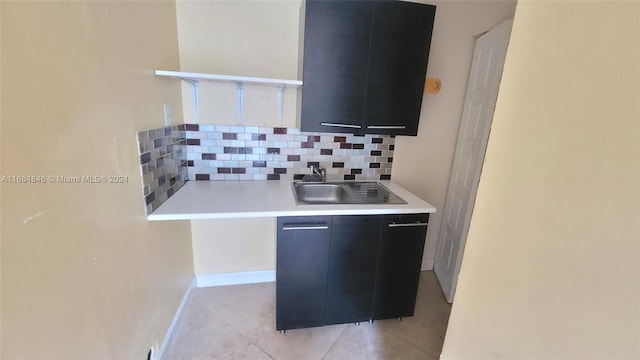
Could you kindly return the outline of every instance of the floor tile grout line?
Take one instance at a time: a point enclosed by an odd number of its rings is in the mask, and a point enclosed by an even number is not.
[[[348,328],[348,326],[345,326],[344,328],[336,338],[331,345],[327,350],[320,360],[324,360],[331,350],[335,345],[340,338],[341,338]]]
[[[275,358],[265,350],[261,348],[258,344],[254,343],[253,345],[257,348],[267,356],[271,359],[276,360],[276,358]]]
[[[258,341],[254,341],[241,329],[240,329],[233,324],[227,321],[214,310],[210,310],[221,319],[234,330],[237,332],[245,339],[251,344],[253,345],[263,353],[271,359],[275,360],[277,359],[264,349],[258,345]],[[237,285],[229,285],[232,286],[238,286],[255,285],[253,284],[241,284]]]
[[[241,330],[237,328],[233,325],[229,325],[239,333],[252,344],[271,359],[275,360],[276,358],[271,355],[271,354],[261,347],[258,343],[258,341],[254,341],[250,338]]]
[[[381,331],[386,334],[394,337],[405,343],[418,350],[428,355],[435,355],[437,359],[438,357],[439,359],[439,354],[436,355],[429,351],[424,350],[403,337],[395,334],[383,328],[380,328]]]

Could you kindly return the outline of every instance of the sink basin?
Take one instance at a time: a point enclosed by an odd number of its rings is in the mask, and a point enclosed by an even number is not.
[[[376,182],[293,182],[293,189],[296,200],[299,205],[312,204],[406,204],[406,202],[395,194],[382,185]]]
[[[331,203],[331,204],[347,202],[350,196],[344,187],[338,184],[326,183],[297,183],[294,187],[297,198],[299,202],[312,204],[325,203]]]

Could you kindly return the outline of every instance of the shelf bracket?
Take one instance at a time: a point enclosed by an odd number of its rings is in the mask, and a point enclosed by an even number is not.
[[[237,114],[238,124],[242,126],[243,110],[244,86],[244,82],[236,82],[237,88]]]
[[[228,82],[234,82],[237,87],[237,113],[238,123],[242,126],[243,116],[244,94],[244,83],[268,86],[277,86],[278,90],[278,115],[281,126],[283,122],[283,109],[284,93],[285,87],[292,87],[297,88],[303,85],[303,81],[295,80],[255,77],[214,74],[185,72],[179,71],[155,70],[155,75],[169,77],[184,81],[192,85],[194,111],[193,112],[194,122],[199,124],[199,81]]]
[[[194,109],[193,114],[195,124],[199,123],[199,92],[198,85],[199,85],[197,80],[189,79],[181,79],[184,81],[192,85],[193,103]]]
[[[282,125],[283,123],[283,102],[284,98],[283,98],[285,87],[284,85],[280,85],[278,88],[278,97],[279,105],[278,112],[279,124]]]

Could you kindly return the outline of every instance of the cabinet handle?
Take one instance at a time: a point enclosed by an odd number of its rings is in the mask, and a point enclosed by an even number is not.
[[[408,127],[404,126],[388,125],[381,126],[378,126],[372,125],[374,126],[367,126],[368,129],[405,129]]]
[[[334,127],[347,128],[352,128],[359,129],[363,127],[359,125],[344,124],[336,123],[329,123],[323,122],[319,124],[322,126]]]
[[[325,226],[285,226],[281,229],[285,231],[292,230],[325,230],[329,228],[327,225],[323,225]]]
[[[400,227],[424,227],[428,226],[428,223],[425,223],[418,222],[414,223],[391,223],[387,225],[391,228]]]

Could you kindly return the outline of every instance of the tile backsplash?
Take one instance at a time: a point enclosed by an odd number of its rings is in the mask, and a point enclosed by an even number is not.
[[[137,132],[146,214],[151,213],[182,187],[187,180],[298,180],[311,172],[310,165],[326,169],[327,181],[353,180],[390,180],[393,160],[395,137],[382,135],[362,135],[323,133],[303,133],[295,128],[238,126],[192,124],[174,126]]]
[[[145,208],[147,214],[151,213],[176,192],[187,181],[185,124],[175,126],[137,132]]]
[[[381,180],[390,179],[393,159],[395,136],[373,135],[356,136],[351,134],[303,133],[298,129],[291,128],[188,124],[185,132],[187,148],[187,171],[189,180],[295,180],[310,172],[309,166],[313,164],[326,169],[328,180]]]

